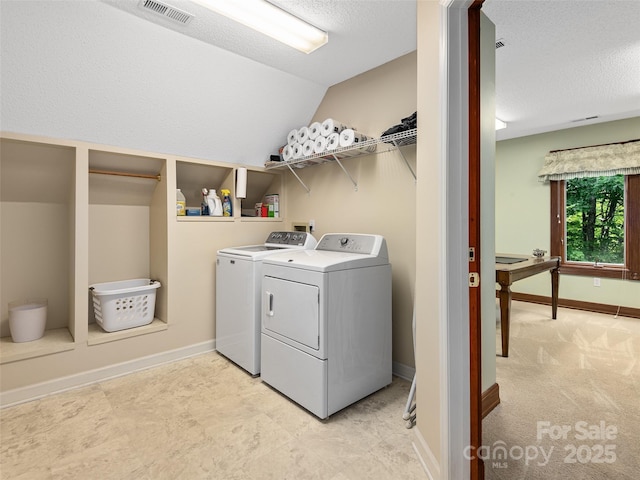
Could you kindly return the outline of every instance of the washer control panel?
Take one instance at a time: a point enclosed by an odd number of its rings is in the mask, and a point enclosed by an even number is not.
[[[282,246],[305,246],[312,249],[316,242],[312,235],[306,232],[290,231],[278,231],[276,232],[271,232],[266,240],[266,244]]]
[[[379,235],[361,234],[325,234],[321,239],[315,249],[319,250],[343,252],[381,256],[387,256],[386,243],[383,237]]]

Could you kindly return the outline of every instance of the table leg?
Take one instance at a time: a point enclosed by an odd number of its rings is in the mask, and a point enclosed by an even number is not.
[[[556,319],[557,317],[558,298],[559,286],[559,268],[555,268],[551,270],[551,276],[552,298],[552,319]]]
[[[508,357],[509,341],[510,314],[511,304],[511,291],[508,285],[502,285],[499,293],[500,305],[501,329],[502,351],[502,357]]]

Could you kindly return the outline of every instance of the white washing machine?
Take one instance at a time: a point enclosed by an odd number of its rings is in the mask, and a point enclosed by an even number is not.
[[[318,242],[311,234],[303,232],[271,232],[264,244],[233,247],[222,249],[217,252],[216,267],[216,317],[215,324],[216,350],[253,375],[260,374],[260,301],[263,259],[287,249],[313,249]]]
[[[261,379],[322,419],[391,383],[392,369],[391,267],[389,263],[386,242],[382,236],[359,234],[325,234],[314,249],[282,252],[265,258],[263,266],[262,296]]]

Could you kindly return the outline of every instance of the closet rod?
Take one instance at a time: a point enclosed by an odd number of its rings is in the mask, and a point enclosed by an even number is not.
[[[138,178],[151,179],[159,181],[161,180],[161,175],[141,174],[121,172],[89,169],[89,174],[96,174],[109,175],[120,176],[133,177]]]
[[[555,153],[579,149],[596,147],[607,146],[611,145],[624,144],[640,141],[640,139],[633,139],[635,140],[631,140],[619,142],[615,142],[603,144],[591,145],[587,146],[570,148],[566,149],[551,150],[549,153]]]

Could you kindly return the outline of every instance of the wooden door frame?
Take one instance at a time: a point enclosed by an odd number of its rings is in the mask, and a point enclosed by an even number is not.
[[[481,269],[480,256],[481,251],[480,236],[480,161],[481,157],[480,98],[480,12],[484,0],[474,0],[468,10],[468,57],[469,79],[469,190],[468,194],[469,208],[469,245],[470,249],[469,272],[479,273]],[[482,444],[482,393],[481,372],[482,368],[481,355],[481,289],[477,286],[469,288],[470,393],[470,447],[476,453]],[[475,454],[470,465],[470,480],[484,480],[484,463]]]

